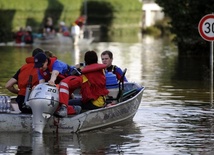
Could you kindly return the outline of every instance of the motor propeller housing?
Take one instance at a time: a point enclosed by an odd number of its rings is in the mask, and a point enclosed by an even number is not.
[[[59,95],[58,88],[54,86],[52,86],[46,83],[41,83],[43,84],[38,84],[32,91],[29,98],[29,101],[28,101],[33,113],[33,123],[32,123],[34,131],[37,132],[42,133],[45,126],[47,122],[51,116],[56,110],[59,104]]]

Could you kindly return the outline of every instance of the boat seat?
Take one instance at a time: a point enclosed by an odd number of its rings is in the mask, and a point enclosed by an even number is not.
[[[142,87],[140,88],[135,88],[124,93],[123,93],[122,97],[122,101],[124,101],[134,96],[138,93],[144,88]]]

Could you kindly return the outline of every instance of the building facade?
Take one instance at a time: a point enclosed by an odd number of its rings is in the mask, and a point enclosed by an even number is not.
[[[143,15],[142,20],[142,27],[144,28],[149,27],[154,25],[156,21],[161,20],[164,18],[164,13],[162,12],[162,8],[157,4],[153,1],[155,0],[142,0],[143,5],[142,6]]]

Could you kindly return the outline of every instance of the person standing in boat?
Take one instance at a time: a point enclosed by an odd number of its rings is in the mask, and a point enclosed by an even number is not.
[[[26,64],[22,66],[10,80],[6,83],[5,87],[11,92],[15,94],[17,94],[16,102],[18,103],[19,110],[23,113],[27,113],[31,114],[32,112],[30,108],[25,106],[24,104],[26,92],[26,89],[29,83],[29,78],[31,75],[31,81],[32,79],[31,85],[32,87],[38,84],[39,82],[38,77],[37,70],[38,69],[34,68],[34,56],[39,53],[43,53],[43,50],[38,48],[35,48],[32,53],[32,57],[27,57],[26,60]],[[18,84],[18,88],[17,86]]]
[[[86,66],[81,70],[82,75],[78,76],[70,76],[61,81],[59,85],[59,103],[61,104],[60,109],[56,111],[55,115],[61,117],[66,117],[68,113],[69,115],[74,114],[78,114],[81,110],[81,109],[77,109],[78,105],[82,107],[82,109],[86,110],[89,110],[101,108],[105,106],[105,97],[109,92],[106,88],[106,81],[105,77],[104,70],[107,66],[103,64],[98,64],[98,59],[97,55],[95,51],[89,51],[87,52],[86,52],[84,57],[85,63]],[[82,96],[82,98],[78,99],[73,99],[69,100],[72,93],[79,88],[80,88],[80,92]]]
[[[73,23],[71,29],[71,35],[73,40],[73,44],[76,45],[78,44],[80,36],[80,27],[75,23]]]
[[[111,72],[115,74],[119,82],[120,78],[121,79],[123,72],[120,67],[116,66],[117,65],[112,65],[113,59],[113,53],[111,51],[107,50],[105,52],[104,50],[101,54],[102,63],[106,65],[107,66],[106,70],[109,72]],[[124,81],[127,82],[129,81],[127,79],[124,75]]]
[[[76,71],[75,66],[70,66],[64,62],[61,61],[56,58],[58,57],[48,57],[43,53],[38,53],[34,58],[35,68],[38,68],[38,72],[39,82],[40,83],[48,82],[50,85],[54,85],[59,83],[60,81],[66,77],[67,77],[73,74],[74,71]]]
[[[87,17],[84,15],[82,15],[76,19],[74,23],[74,24],[78,25],[80,30],[80,34],[79,35],[80,39],[83,39],[84,37],[84,33],[85,29],[86,19]]]

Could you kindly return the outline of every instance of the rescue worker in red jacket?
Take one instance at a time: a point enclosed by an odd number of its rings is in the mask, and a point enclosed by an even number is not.
[[[28,107],[24,106],[25,95],[27,86],[29,82],[29,76],[31,76],[32,77],[31,86],[34,86],[38,84],[39,82],[38,77],[37,68],[34,68],[34,56],[39,53],[43,53],[43,50],[38,48],[35,48],[32,53],[32,57],[27,57],[26,60],[26,64],[22,66],[10,80],[6,83],[5,87],[11,92],[15,94],[18,94],[16,100],[17,104],[18,102],[19,110],[23,113],[29,113],[31,114],[32,112],[30,108],[31,107]],[[18,88],[15,86],[18,85]]]
[[[70,76],[61,81],[59,85],[59,101],[61,105],[60,109],[54,114],[60,117],[66,117],[67,115],[76,114],[80,113],[81,109],[80,106],[84,109],[89,110],[96,109],[104,107],[105,103],[105,97],[109,92],[106,88],[106,81],[105,77],[104,70],[107,66],[103,64],[98,64],[98,59],[97,55],[95,51],[88,51],[87,53],[86,51],[84,58],[85,64],[86,66],[81,70],[82,74],[83,75],[77,76]],[[83,98],[79,99],[72,99],[69,101],[70,97],[73,92],[76,88],[80,88],[80,92]]]
[[[57,84],[63,79],[68,76],[72,75],[73,71],[75,68],[74,66],[70,66],[67,64],[59,60],[55,57],[47,57],[47,55],[43,53],[38,53],[34,58],[35,68],[38,68],[38,73],[39,83],[42,83],[47,82],[51,85],[53,85]]]

